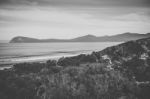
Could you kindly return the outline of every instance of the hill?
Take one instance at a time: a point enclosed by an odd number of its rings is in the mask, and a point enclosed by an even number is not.
[[[127,43],[120,44],[116,46],[109,47],[103,50],[98,52],[94,52],[93,55],[95,55],[99,61],[100,63],[104,62],[108,63],[111,68],[120,70],[125,73],[131,75],[129,76],[133,78],[138,82],[150,82],[150,49],[150,38],[145,38],[140,40],[125,42]]]
[[[150,33],[145,34],[131,33],[122,33],[124,34],[120,34],[111,36],[105,36],[97,37],[93,35],[88,35],[75,38],[71,39],[38,39],[26,37],[21,37],[23,36],[14,37],[11,41],[10,39],[10,43],[34,43],[49,42],[123,42],[127,41],[140,39],[148,37],[150,37]]]

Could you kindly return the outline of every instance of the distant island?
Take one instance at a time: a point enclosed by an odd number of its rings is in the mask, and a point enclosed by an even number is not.
[[[124,42],[132,40],[142,39],[143,38],[150,37],[150,33],[144,34],[132,33],[129,32],[121,34],[110,36],[102,36],[98,37],[93,35],[87,35],[71,39],[39,39],[27,37],[19,36],[15,37],[10,40],[10,43],[36,43],[51,42]]]

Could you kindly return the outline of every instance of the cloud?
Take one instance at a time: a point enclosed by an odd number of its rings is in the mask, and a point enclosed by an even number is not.
[[[111,19],[123,21],[134,22],[132,21],[139,22],[146,22],[144,23],[150,22],[150,17],[142,14],[136,13],[132,13],[128,14],[119,16],[112,17],[114,18]]]
[[[75,14],[64,11],[46,10],[35,10],[31,9],[33,10],[24,10],[20,11],[14,10],[13,11],[7,10],[0,10],[0,20],[4,25],[4,21],[9,26],[27,26],[38,26],[36,25],[43,27],[75,27],[86,26],[95,24],[96,23],[91,24],[91,19],[87,20],[88,16],[87,14]]]
[[[7,39],[12,37],[15,36],[20,35],[36,37],[49,37],[50,35],[54,37],[59,38],[63,37],[63,38],[76,36],[89,34],[93,33],[95,35],[107,35],[108,33],[115,34],[125,32],[138,32],[145,33],[150,31],[150,17],[149,19],[150,14],[150,10],[149,6],[150,4],[150,0],[0,0],[0,38],[4,38],[1,34],[5,34]]]
[[[56,27],[60,26],[61,27],[65,26],[67,27],[71,26],[78,27],[90,27],[88,26],[97,27],[102,26],[102,24],[100,25],[98,24],[108,21],[119,21],[126,22],[124,21],[133,22],[137,21],[146,22],[144,23],[150,22],[150,17],[149,19],[150,14],[149,14],[150,12],[148,8],[118,8],[120,9],[114,8],[102,8],[84,9],[60,9],[48,8],[47,7],[40,9],[36,9],[32,8],[28,10],[24,9],[25,10],[12,10],[0,9],[0,19],[1,23],[0,24],[4,24],[5,23],[9,25],[9,26],[20,25],[26,26],[32,25],[32,26],[36,25],[43,26],[43,27],[47,25],[47,26]],[[110,22],[106,23],[109,24],[109,23]]]
[[[69,6],[74,7],[72,6],[87,7],[96,7],[111,6],[123,6],[127,7],[125,6],[129,7],[128,6],[132,7],[136,6],[134,7],[149,7],[150,5],[150,0],[0,0],[0,4],[3,5],[8,5],[6,4],[11,5],[19,4],[28,5],[40,5],[55,6]]]

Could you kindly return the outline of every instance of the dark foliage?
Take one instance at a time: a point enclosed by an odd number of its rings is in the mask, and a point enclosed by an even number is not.
[[[18,75],[14,72],[10,71],[0,71],[0,97],[2,99],[39,99],[36,92],[37,89],[36,89],[39,85],[40,87],[40,82],[34,78],[32,78],[31,74],[30,76],[28,75],[29,76],[22,75]]]
[[[57,65],[57,61],[55,60],[48,60],[46,63],[47,68],[51,67],[52,66],[56,66]]]
[[[14,70],[18,73],[37,73],[41,71],[41,69],[45,67],[45,63],[22,63],[18,64],[15,64],[13,67]]]
[[[136,99],[135,92],[137,87],[135,83],[134,85],[134,82],[128,80],[128,78],[126,78],[118,71],[108,71],[105,67],[101,67],[101,65],[99,64],[94,64],[94,65],[79,67],[69,67],[65,69],[61,72],[57,74],[50,76],[47,77],[48,82],[43,83],[44,88],[44,90],[43,94],[40,95],[42,99],[42,97],[46,97],[46,99],[118,99],[124,97],[123,99]],[[43,89],[43,88],[41,89],[42,91]]]
[[[92,55],[88,55],[83,54],[73,57],[61,58],[59,59],[57,64],[61,66],[78,66],[82,63],[92,63],[96,62],[96,57]]]

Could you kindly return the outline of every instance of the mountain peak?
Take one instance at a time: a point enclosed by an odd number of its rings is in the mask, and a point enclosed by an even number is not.
[[[85,37],[96,37],[96,36],[89,34],[87,35],[83,36]]]
[[[137,33],[125,32],[127,33],[119,34],[120,35],[127,35],[125,36],[132,35],[141,35]]]
[[[20,36],[16,36],[18,37],[14,37],[10,42],[11,43],[20,43],[33,42],[37,42],[39,40],[37,39],[28,37]]]

